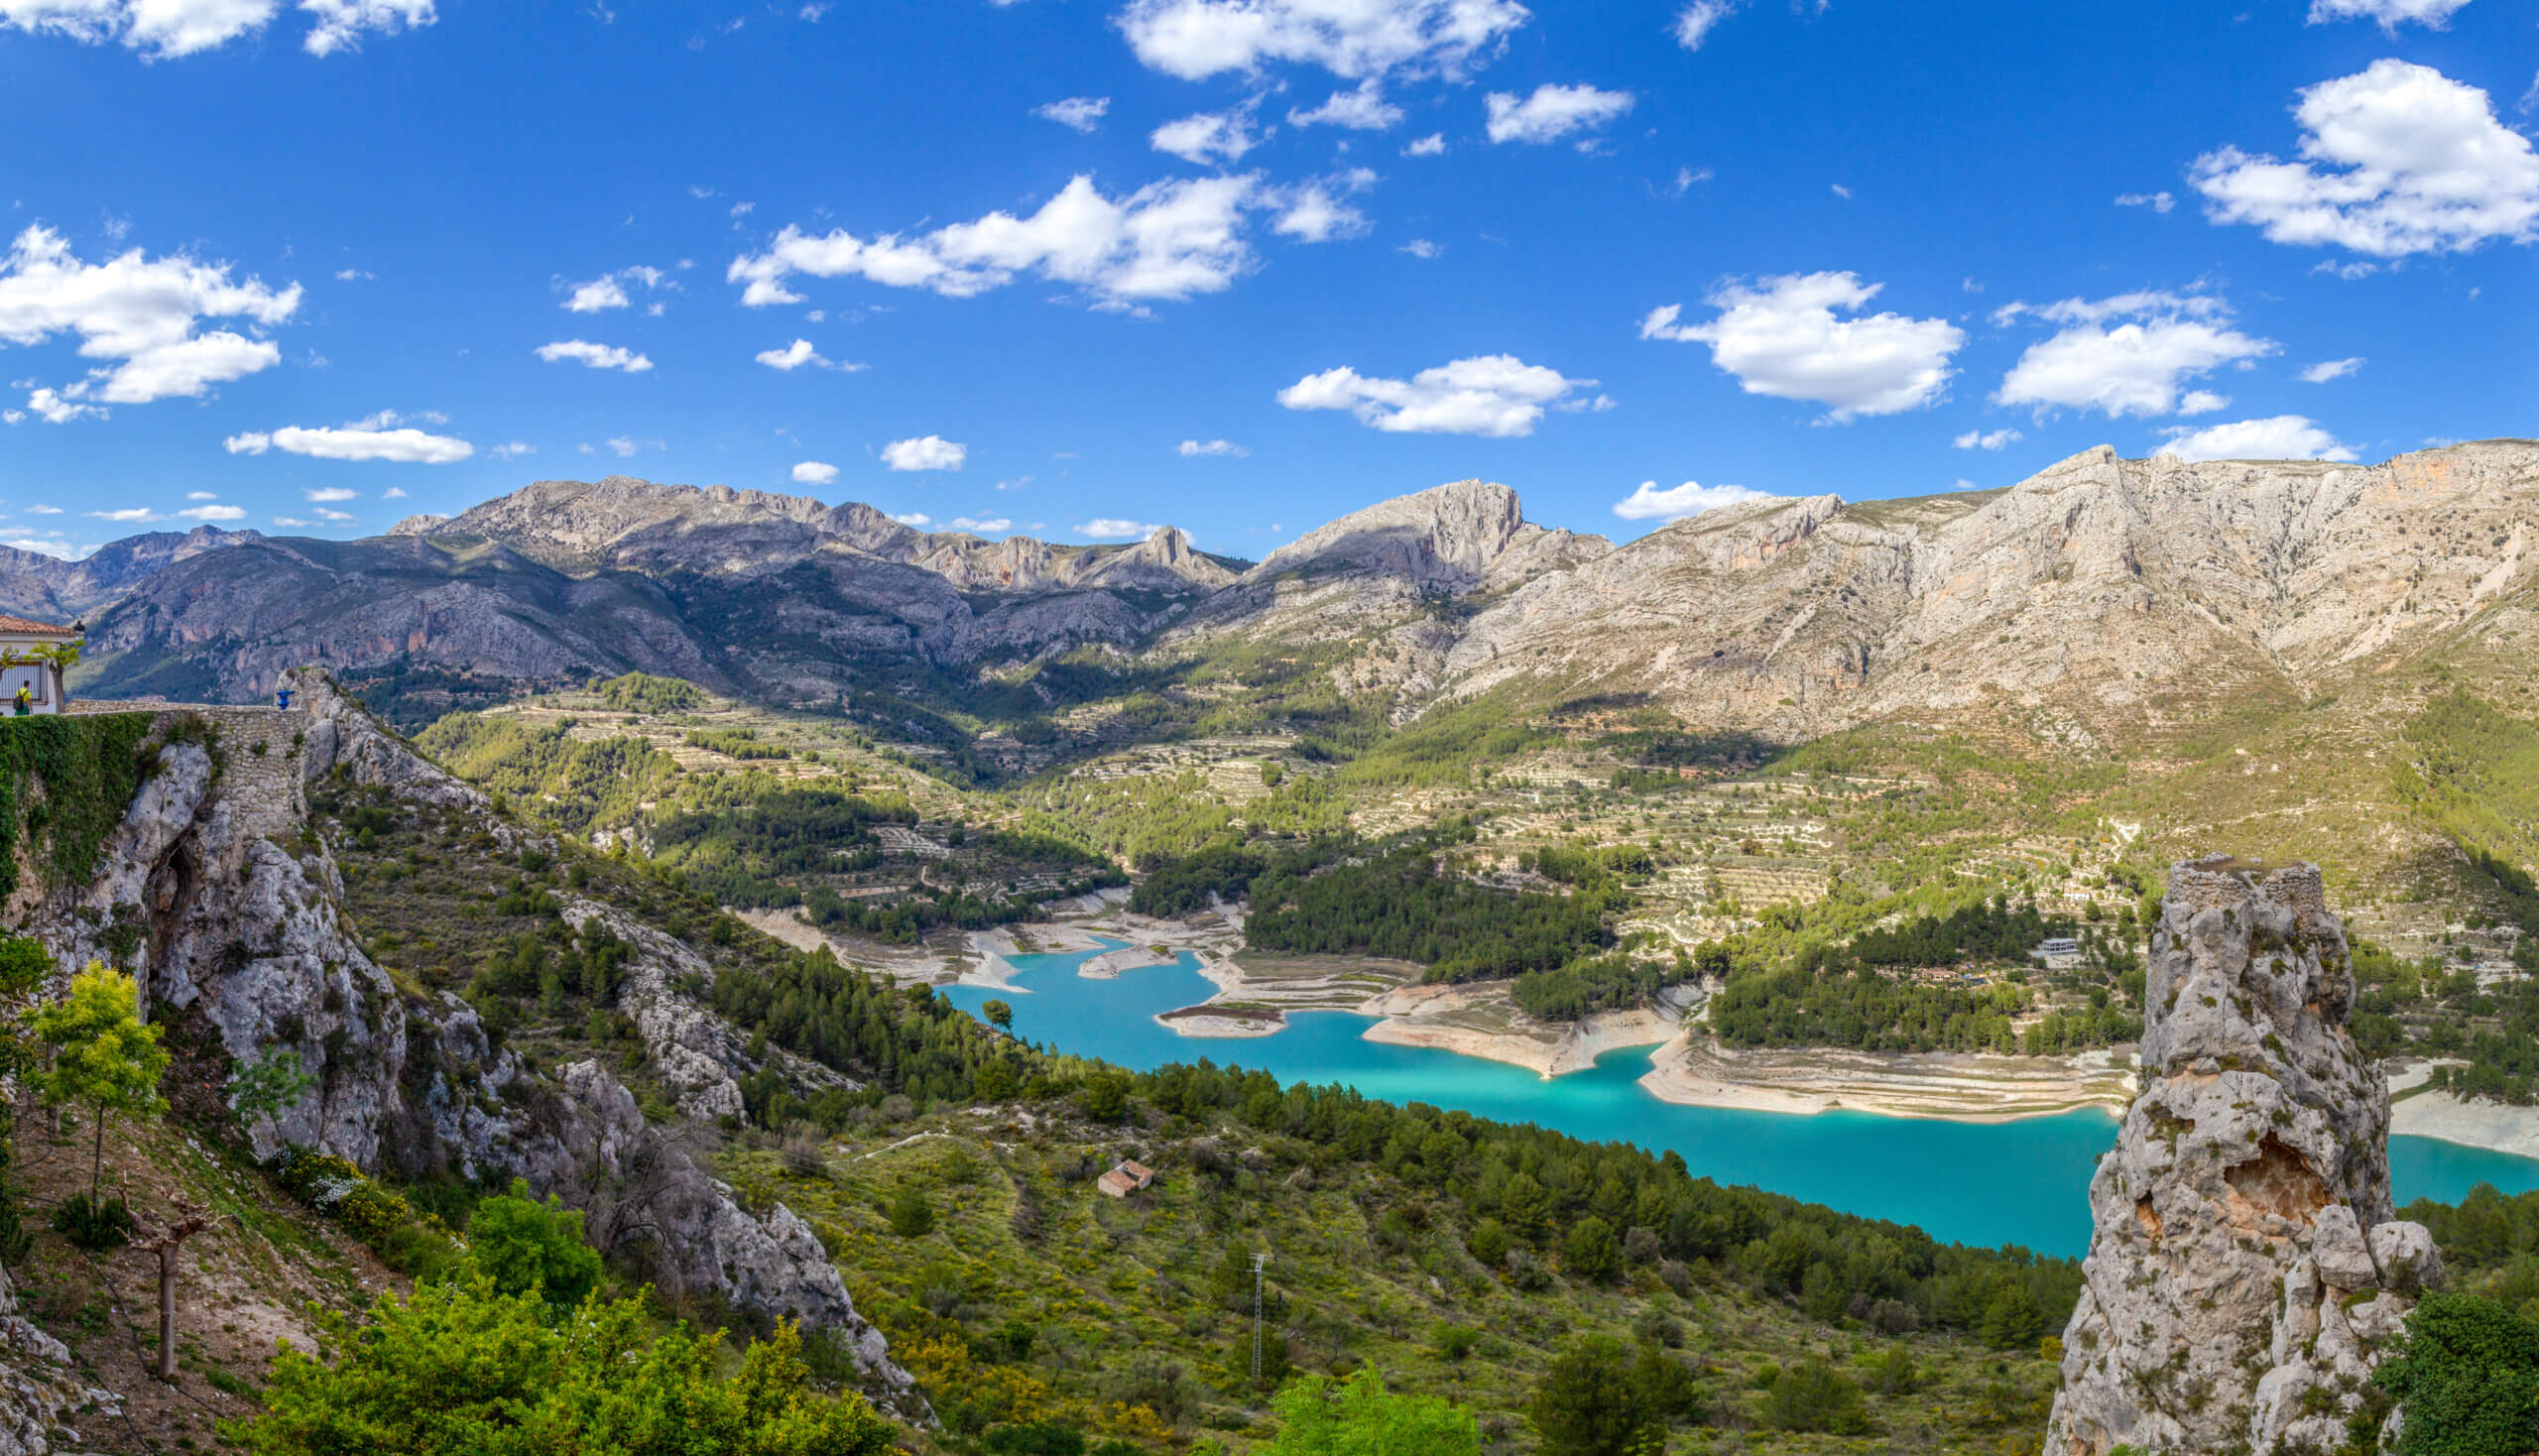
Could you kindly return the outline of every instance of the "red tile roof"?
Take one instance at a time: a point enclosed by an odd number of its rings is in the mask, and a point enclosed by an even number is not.
[[[74,635],[74,629],[67,625],[44,623],[16,616],[0,615],[0,633],[10,634],[66,637]]]

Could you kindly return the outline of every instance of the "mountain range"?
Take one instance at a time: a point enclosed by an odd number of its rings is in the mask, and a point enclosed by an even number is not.
[[[1169,527],[1133,546],[1074,546],[912,531],[866,505],[633,480],[542,481],[448,519],[414,517],[384,537],[339,543],[211,530],[132,538],[73,564],[14,551],[0,557],[0,608],[33,616],[88,615],[90,656],[78,685],[96,697],[255,698],[289,667],[312,662],[351,679],[462,680],[487,695],[631,668],[677,675],[769,703],[825,704],[879,680],[955,687],[990,669],[1087,645],[1163,661],[1246,641],[1321,651],[1345,685],[1394,693],[1398,714],[1505,689],[1535,698],[1616,693],[1662,705],[1690,724],[1793,741],[1874,721],[2022,714],[2039,734],[2089,743],[2117,723],[2155,728],[2232,694],[2307,700],[2467,632],[2508,642],[2527,610],[2539,443],[2499,439],[2427,450],[2370,466],[2316,462],[2129,460],[2100,446],[2005,489],[1856,503],[1828,494],[1716,508],[1624,545],[1528,523],[1509,486],[1468,480],[1386,501],[1304,535],[1255,563],[1201,551]]]

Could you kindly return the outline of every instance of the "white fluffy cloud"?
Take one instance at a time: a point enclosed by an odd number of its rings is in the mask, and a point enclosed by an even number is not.
[[[630,306],[632,301],[627,286],[631,283],[652,291],[676,286],[665,270],[642,266],[636,266],[600,276],[596,279],[572,286],[562,308],[579,313],[589,313]]]
[[[1446,144],[1441,132],[1411,141],[1403,149],[1403,155],[1414,157],[1431,157],[1443,155],[1446,150]]]
[[[790,478],[794,483],[814,485],[826,485],[835,481],[840,473],[839,468],[833,464],[819,461],[801,461],[791,467]]]
[[[1980,448],[1997,452],[2008,444],[2024,438],[2021,432],[2015,428],[2005,427],[1987,432],[1972,430],[1956,435],[1953,440],[1954,447],[1961,449]]]
[[[1529,18],[1528,10],[1511,0],[1132,0],[1117,22],[1140,61],[1151,68],[1191,80],[1280,61],[1319,65],[1347,79],[1384,74],[1396,68],[1456,75]]]
[[[1501,437],[1529,435],[1547,409],[1578,391],[1595,386],[1595,380],[1566,378],[1555,371],[1503,354],[1460,359],[1401,380],[1363,376],[1351,367],[1341,367],[1308,376],[1277,394],[1278,403],[1290,410],[1348,410],[1369,426],[1389,432],[1459,433]]]
[[[926,530],[933,525],[931,518],[923,513],[911,512],[903,514],[894,514],[889,517],[895,523],[917,530]]]
[[[1615,516],[1627,520],[1678,521],[1714,509],[1754,500],[1773,499],[1768,493],[1738,485],[1705,486],[1689,481],[1673,488],[1659,489],[1653,481],[1644,481],[1629,496],[1612,507]]]
[[[1261,137],[1254,131],[1249,113],[1239,109],[1223,112],[1194,114],[1156,127],[1149,137],[1153,149],[1199,165],[1232,164],[1259,144]]]
[[[1013,523],[1009,518],[997,517],[975,518],[964,516],[955,518],[945,524],[950,529],[956,531],[982,533],[1000,533],[1012,529]]]
[[[830,361],[819,354],[807,340],[797,337],[786,348],[764,350],[755,355],[755,362],[785,372],[789,372],[806,364],[823,368],[830,367]]]
[[[230,522],[244,519],[246,513],[243,508],[227,505],[207,505],[181,509],[175,513],[178,517],[205,522]]]
[[[1364,235],[1371,226],[1362,211],[1344,199],[1348,195],[1363,192],[1374,185],[1378,178],[1371,170],[1359,168],[1333,178],[1313,180],[1281,192],[1282,203],[1273,224],[1273,231],[1311,244]]]
[[[1681,304],[1658,307],[1641,321],[1640,337],[1708,343],[1716,366],[1736,377],[1748,393],[1827,404],[1834,422],[1918,409],[1936,402],[1954,373],[1949,362],[1965,340],[1963,331],[1943,318],[1915,318],[1891,312],[1852,317],[1883,290],[1883,284],[1864,284],[1851,272],[1828,272],[1729,283],[1706,297],[1719,315],[1706,324],[1680,324]]]
[[[2073,299],[2036,306],[2014,303],[1995,312],[1995,321],[2004,324],[2029,315],[2062,325],[2055,334],[2026,348],[1994,396],[1998,405],[2034,407],[2040,414],[2056,408],[2096,411],[2111,418],[2205,413],[2225,407],[2227,400],[2209,391],[2186,392],[2186,383],[2225,365],[2241,364],[2275,353],[2276,344],[2230,327],[2228,309],[2212,296],[2141,291],[2097,301]]]
[[[1032,115],[1069,127],[1082,133],[1090,133],[1097,129],[1110,107],[1110,97],[1070,97],[1033,108]]]
[[[1383,96],[1381,78],[1370,76],[1354,89],[1333,92],[1321,105],[1309,110],[1290,109],[1286,115],[1290,124],[1298,126],[1333,125],[1356,130],[1383,131],[1398,124],[1404,115],[1402,109],[1386,101]]]
[[[2310,459],[2353,462],[2358,454],[2304,416],[2289,415],[2211,425],[2198,429],[2179,427],[2162,431],[2169,437],[2161,452],[2189,461],[2224,459]]]
[[[88,511],[84,514],[91,518],[118,524],[147,524],[166,519],[161,514],[147,508],[138,507]]]
[[[1221,438],[1202,441],[1195,438],[1182,440],[1177,447],[1178,454],[1185,458],[1208,456],[1243,457],[1249,454],[1248,449],[1232,441]]]
[[[2173,210],[2176,200],[2174,194],[2164,189],[2155,192],[2118,194],[2115,199],[2116,205],[2128,207],[2147,206],[2157,213],[2165,214]]]
[[[313,504],[339,503],[357,498],[358,492],[343,487],[328,487],[330,488],[302,489],[303,498]]]
[[[264,30],[284,8],[285,0],[0,0],[0,27],[63,36],[87,44],[119,43],[153,60],[173,59],[209,51]],[[301,0],[297,8],[312,19],[302,48],[317,57],[357,48],[363,31],[389,32],[431,24],[435,18],[433,0]]]
[[[1698,51],[1716,26],[1739,8],[1743,0],[1691,0],[1678,13],[1671,32],[1678,45],[1688,51]]]
[[[534,444],[515,440],[491,447],[487,452],[497,459],[507,461],[538,452]]]
[[[2345,20],[2368,20],[2376,22],[2384,31],[2393,33],[2398,25],[2412,22],[2438,29],[2445,28],[2453,15],[2468,4],[2470,0],[2313,0],[2307,15],[2307,24],[2316,25]]]
[[[1601,128],[1630,111],[1636,100],[1631,91],[1603,91],[1589,84],[1560,85],[1545,83],[1523,99],[1510,93],[1491,93],[1486,97],[1488,138],[1495,143],[1542,144],[1583,131]]]
[[[2227,147],[2197,159],[2190,173],[2214,222],[2256,224],[2270,241],[2293,245],[2330,245],[2379,257],[2468,250],[2494,238],[2525,244],[2539,237],[2539,158],[2530,140],[2500,123],[2487,93],[2422,65],[2387,58],[2358,73],[2308,87],[2293,112],[2303,131],[2297,163]]]
[[[313,427],[288,426],[268,432],[249,432],[224,438],[224,447],[229,453],[260,455],[273,448],[307,457],[346,461],[383,461],[441,464],[465,460],[474,454],[474,446],[464,439],[427,433],[413,427],[386,428],[366,427],[370,421],[339,427]],[[349,491],[337,496],[311,495],[311,499],[348,499]]]
[[[751,307],[802,303],[786,284],[793,275],[827,278],[858,276],[889,287],[927,289],[949,297],[972,297],[1006,285],[1027,272],[1080,288],[1106,303],[1123,306],[1224,290],[1252,264],[1252,252],[1242,236],[1245,209],[1268,204],[1256,176],[1161,181],[1118,199],[1103,196],[1089,177],[1079,176],[1031,215],[1020,218],[1002,211],[918,236],[884,235],[868,241],[840,229],[815,237],[788,226],[762,253],[736,258],[727,271],[728,282],[746,285],[742,302]]]
[[[2320,362],[2307,367],[2300,371],[2299,377],[2305,382],[2315,384],[2326,383],[2355,374],[2366,363],[2365,357],[2354,356],[2341,359]]]
[[[958,471],[965,465],[967,448],[965,444],[946,440],[938,435],[930,435],[895,440],[885,446],[880,454],[883,462],[890,470],[906,472],[926,471]]]
[[[81,357],[104,361],[77,382],[34,389],[28,408],[54,424],[104,413],[104,405],[145,403],[173,397],[199,397],[209,388],[269,368],[281,360],[275,343],[226,329],[195,332],[204,318],[238,318],[253,329],[280,324],[296,313],[303,292],[297,283],[278,291],[253,278],[233,282],[228,265],[208,265],[181,255],[152,259],[136,248],[98,264],[81,263],[60,234],[37,225],[20,232],[0,265],[0,343],[29,346],[60,332],[79,335]]]
[[[313,27],[303,41],[303,49],[313,56],[327,56],[339,50],[358,50],[362,31],[396,34],[402,28],[426,26],[435,22],[434,0],[301,0],[300,8],[313,17]]]
[[[616,346],[609,346],[578,339],[551,342],[541,346],[535,351],[540,358],[547,362],[574,361],[590,368],[638,373],[653,369],[653,362],[646,355]]]
[[[1118,518],[1096,518],[1074,527],[1077,534],[1091,540],[1144,539],[1164,528]]]

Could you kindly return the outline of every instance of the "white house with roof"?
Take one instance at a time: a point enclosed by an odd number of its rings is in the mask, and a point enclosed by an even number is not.
[[[76,657],[75,649],[84,637],[84,621],[66,626],[0,614],[0,713],[17,713],[21,704],[29,714],[57,714],[65,710],[64,669]]]

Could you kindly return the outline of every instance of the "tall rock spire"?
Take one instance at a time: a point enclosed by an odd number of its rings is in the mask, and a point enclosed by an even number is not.
[[[2176,866],[2152,942],[2142,1058],[2143,1087],[2090,1187],[2095,1229],[2082,1292],[2070,1323],[2046,1447],[2049,1456],[2104,1456],[2121,1445],[2158,1453],[2245,1451],[2252,1455],[2343,1447],[2376,1363],[2425,1284],[2440,1280],[2439,1255],[2423,1226],[2394,1221],[2386,1154],[2388,1100],[2384,1079],[2347,1032],[2355,989],[2343,923],[2328,910],[2319,870],[2305,864],[2270,870],[2225,859]]]

